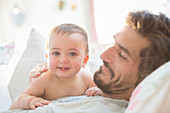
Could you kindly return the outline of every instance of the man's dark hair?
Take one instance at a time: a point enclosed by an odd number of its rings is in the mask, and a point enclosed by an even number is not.
[[[136,84],[136,85],[141,81],[149,74],[166,62],[170,60],[170,19],[163,14],[161,13],[158,15],[152,13],[147,11],[137,11],[135,12],[130,12],[127,17],[126,19],[126,23],[132,27],[135,31],[141,35],[149,41],[149,47],[143,48],[140,52],[141,61],[138,68],[138,80]]]

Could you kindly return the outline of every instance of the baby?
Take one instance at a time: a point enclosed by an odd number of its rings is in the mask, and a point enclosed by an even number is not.
[[[51,102],[50,101],[58,98],[70,96],[75,96],[84,95],[86,91],[90,96],[94,96],[100,94],[101,96],[102,92],[99,88],[97,88],[93,81],[93,76],[91,75],[87,72],[81,70],[81,67],[85,67],[86,64],[89,58],[88,40],[86,31],[85,30],[78,26],[73,24],[61,24],[61,25],[54,27],[51,31],[49,35],[49,37],[46,44],[47,54],[49,70],[45,72],[44,72],[42,76],[36,78],[32,82],[21,94],[13,104],[12,104],[10,109],[35,109],[38,107],[43,107],[43,105],[47,105]]]

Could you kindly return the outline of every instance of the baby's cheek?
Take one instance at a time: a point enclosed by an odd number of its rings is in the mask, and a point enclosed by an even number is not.
[[[52,61],[48,63],[49,69],[52,71],[54,71],[56,67],[56,64],[54,60],[52,63]]]

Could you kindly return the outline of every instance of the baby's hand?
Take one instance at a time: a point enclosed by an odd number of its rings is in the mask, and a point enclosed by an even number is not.
[[[87,97],[92,96],[102,96],[103,94],[103,92],[97,87],[90,87],[92,88],[87,89],[86,94],[86,96],[89,96]]]
[[[42,98],[34,97],[36,98],[34,98],[31,100],[29,105],[31,109],[35,110],[37,107],[44,107],[42,106],[47,105],[52,102],[49,102],[51,101],[45,100]]]

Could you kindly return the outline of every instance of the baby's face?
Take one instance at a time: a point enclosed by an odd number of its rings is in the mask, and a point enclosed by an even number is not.
[[[68,37],[60,37],[56,35],[52,35],[50,38],[49,43],[49,58],[48,56],[49,63],[49,67],[52,73],[61,78],[67,79],[70,78],[74,77],[79,71],[81,69],[84,59],[86,56],[85,52],[86,48],[86,46],[83,40],[83,36],[82,35],[77,33],[73,33]]]

